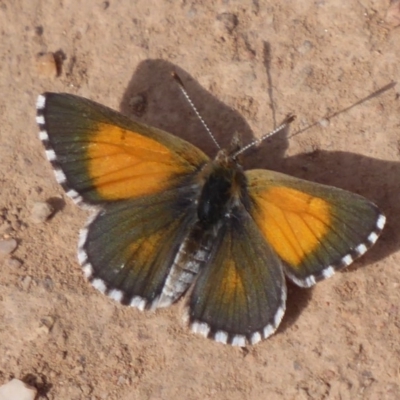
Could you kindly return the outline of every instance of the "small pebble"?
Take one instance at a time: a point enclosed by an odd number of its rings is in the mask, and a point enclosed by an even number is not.
[[[117,385],[119,385],[119,386],[124,384],[126,382],[126,378],[122,375],[121,374],[118,378]]]
[[[43,77],[48,78],[54,78],[58,76],[58,72],[56,60],[54,54],[51,52],[47,52],[49,53],[39,54],[36,59],[36,66],[38,74]]]
[[[139,117],[140,117],[145,113],[147,106],[147,101],[146,97],[142,94],[138,94],[138,95],[132,97],[129,101],[129,105],[133,114]]]
[[[0,243],[0,257],[3,257],[12,253],[17,247],[17,241],[14,239],[9,239],[7,240],[1,240]]]
[[[297,371],[301,371],[302,369],[301,363],[300,365],[297,361],[294,361],[293,364],[294,369]]]
[[[222,25],[229,33],[232,33],[234,29],[235,29],[239,22],[237,17],[235,14],[229,13],[222,13],[217,16],[217,19]]]
[[[34,400],[36,396],[37,392],[36,388],[32,387],[17,379],[13,379],[0,387],[0,400]]]
[[[25,276],[22,281],[22,287],[24,291],[28,291],[29,288],[31,284],[32,280],[33,279],[29,276]]]
[[[52,279],[48,276],[46,276],[44,280],[42,282],[43,287],[47,290],[50,291],[52,291],[54,287],[54,283]]]
[[[50,332],[53,327],[55,322],[55,318],[49,315],[43,317],[40,322],[41,322],[41,325],[47,328],[47,331]]]
[[[43,335],[41,334],[45,335],[49,334],[50,331],[49,330],[46,326],[42,325],[40,325],[40,326],[36,328],[36,333],[39,335]]]
[[[300,45],[297,49],[301,54],[305,54],[310,51],[313,47],[312,43],[310,41],[306,40],[305,40],[302,45]]]
[[[319,123],[321,127],[325,128],[329,126],[329,120],[325,118],[324,118],[320,120],[319,119]]]
[[[46,202],[35,202],[31,210],[31,218],[32,222],[37,223],[43,223],[51,216],[54,211],[53,207],[48,203]]]
[[[80,387],[80,389],[85,396],[89,396],[93,390],[91,386],[87,384],[82,384],[78,387]]]
[[[8,267],[13,269],[17,269],[21,267],[22,263],[20,260],[13,258],[9,258],[6,263]]]

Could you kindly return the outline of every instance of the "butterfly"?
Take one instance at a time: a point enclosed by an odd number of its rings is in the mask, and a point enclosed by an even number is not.
[[[86,277],[96,289],[117,301],[144,310],[170,306],[186,294],[185,318],[192,331],[222,343],[238,346],[253,345],[275,333],[285,312],[287,292],[285,277],[301,287],[310,287],[350,264],[376,242],[385,224],[385,217],[373,203],[358,195],[340,189],[303,180],[277,172],[261,169],[244,171],[241,162],[243,148],[235,139],[230,148],[219,150],[215,159],[211,159],[195,146],[167,132],[132,120],[113,110],[97,103],[71,94],[44,93],[38,97],[36,118],[48,160],[52,165],[57,180],[76,204],[90,207],[94,212],[80,234],[77,257]]]

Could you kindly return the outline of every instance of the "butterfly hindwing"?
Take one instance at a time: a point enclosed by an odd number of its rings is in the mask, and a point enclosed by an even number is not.
[[[200,264],[193,259],[189,253],[184,260],[185,243],[196,217],[196,211],[191,198],[196,194],[192,187],[167,191],[160,194],[139,199],[117,201],[107,204],[90,222],[86,228],[81,231],[78,256],[86,276],[98,290],[123,303],[143,309],[169,305],[178,299],[186,290],[195,277]],[[168,278],[182,263],[186,265],[191,262],[193,270],[186,274],[184,283],[176,272],[177,278]],[[165,288],[167,280],[172,280],[170,287]],[[160,304],[160,297],[164,293],[163,299]]]
[[[211,337],[220,342],[243,346],[249,343],[254,344],[272,334],[279,324],[284,313],[286,300],[286,289],[285,282],[280,261],[261,235],[257,227],[245,209],[241,204],[231,215],[226,217],[213,243],[209,259],[201,270],[192,290],[188,304],[188,315],[192,330],[205,336]]]
[[[375,243],[385,223],[385,218],[374,204],[361,196],[336,188],[302,180],[276,172],[265,170],[253,170],[247,172],[249,194],[252,202],[251,214],[264,237],[283,261],[286,275],[298,285],[306,287],[312,286],[317,281],[331,276],[335,270],[346,267]]]
[[[62,184],[68,194],[78,203],[82,201],[94,205],[110,201],[136,198],[164,191],[171,187],[181,185],[186,176],[200,169],[209,158],[201,151],[189,143],[172,135],[152,127],[133,121],[117,112],[99,104],[77,96],[66,94],[45,93],[37,99],[37,119],[40,129],[40,137],[46,148],[46,155],[53,165],[58,182]]]

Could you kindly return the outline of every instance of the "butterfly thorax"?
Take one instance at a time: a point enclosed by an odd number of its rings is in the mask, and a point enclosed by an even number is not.
[[[206,166],[203,172],[204,184],[199,198],[197,211],[199,220],[203,228],[210,228],[222,221],[224,217],[229,217],[233,208],[239,204],[243,199],[247,197],[246,184],[246,178],[241,165],[225,150],[220,150],[215,159]]]

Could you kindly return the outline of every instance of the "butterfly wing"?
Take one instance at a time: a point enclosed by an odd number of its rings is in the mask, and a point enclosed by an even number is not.
[[[135,306],[141,309],[168,306],[178,299],[187,289],[196,275],[201,263],[193,259],[194,256],[185,251],[188,236],[197,216],[193,200],[193,189],[180,189],[178,197],[176,189],[139,199],[119,201],[107,204],[80,234],[80,242],[78,257],[86,276],[97,289],[124,304]],[[179,277],[175,279],[172,288],[166,287],[167,279],[176,273],[175,269],[192,262],[192,270],[186,273],[184,281]],[[160,303],[160,297],[166,293],[164,300]]]
[[[202,262],[199,258],[192,260],[196,255],[186,251],[187,237],[196,216],[195,200],[201,185],[198,181],[198,172],[209,159],[200,150],[186,142],[163,131],[135,122],[108,108],[86,99],[68,94],[45,93],[37,99],[37,119],[40,129],[40,137],[45,146],[47,156],[54,168],[57,179],[76,202],[100,207],[80,235],[78,257],[86,276],[97,289],[117,300],[141,308],[166,306],[178,299],[191,283]],[[180,265],[191,264],[191,271],[180,271]]]
[[[385,217],[373,203],[358,195],[336,188],[306,181],[268,170],[253,170],[247,172],[249,194],[251,199],[251,208],[250,212],[263,236],[283,262],[286,275],[295,283],[303,287],[311,286],[320,280],[329,277],[337,270],[347,266],[364,253],[375,243],[385,224]]]
[[[285,311],[286,295],[286,289],[285,282],[280,261],[263,237],[253,220],[241,204],[231,214],[225,218],[217,235],[214,239],[210,256],[200,272],[192,290],[188,304],[188,316],[191,329],[195,332],[214,339],[219,342],[240,346],[244,346],[248,343],[253,344],[269,336],[275,331],[281,320]]]
[[[161,192],[169,188],[184,185],[186,177],[196,172],[208,161],[208,157],[197,148],[185,141],[163,131],[133,121],[117,112],[99,104],[77,96],[66,94],[45,93],[37,99],[37,120],[40,130],[40,137],[46,149],[46,154],[54,168],[57,180],[65,189],[68,195],[76,201],[95,205],[110,201],[136,198]]]

